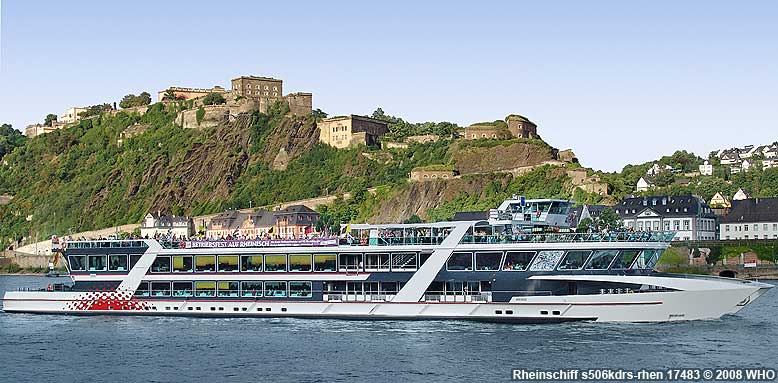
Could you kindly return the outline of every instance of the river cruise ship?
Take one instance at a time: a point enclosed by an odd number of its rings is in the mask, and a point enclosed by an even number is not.
[[[37,291],[8,291],[3,298],[3,311],[54,314],[98,314],[293,317],[366,319],[449,319],[537,323],[570,321],[655,322],[717,318],[737,312],[767,291],[772,285],[735,279],[658,273],[652,270],[675,233],[671,232],[633,232],[577,233],[570,231],[571,200],[511,198],[489,212],[487,220],[405,224],[352,224],[344,228],[342,237],[297,240],[187,241],[173,242],[148,239],[67,241],[60,245],[73,284],[56,284]]]

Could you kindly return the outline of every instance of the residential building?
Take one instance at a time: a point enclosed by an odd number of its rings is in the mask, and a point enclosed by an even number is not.
[[[145,238],[154,238],[158,236],[173,236],[179,239],[192,237],[195,233],[194,223],[191,217],[179,216],[168,214],[163,214],[159,211],[155,212],[150,212],[146,215],[141,223],[140,232],[141,236]]]
[[[388,131],[388,123],[385,121],[357,115],[350,115],[348,116],[341,116],[324,119],[317,124],[319,129],[320,137],[320,142],[324,143],[339,149],[362,145],[375,145],[379,144],[381,139]]]
[[[653,187],[653,184],[645,178],[643,177],[642,177],[637,181],[636,186],[636,191],[640,192],[642,191],[646,191]]]
[[[212,88],[194,88],[172,86],[164,90],[158,91],[158,101],[163,101],[165,95],[168,91],[172,91],[174,95],[177,100],[184,100],[195,99],[203,97],[211,93],[225,93],[226,91],[223,87],[219,86],[215,86]]]
[[[29,125],[25,128],[24,135],[29,138],[35,137],[44,134],[51,132],[58,128],[42,125],[44,124],[32,124],[34,125]]]
[[[281,210],[274,211],[273,215],[278,234],[281,238],[303,238],[307,235],[315,232],[319,216],[317,212],[303,205],[293,205]]]
[[[709,207],[716,209],[720,208],[727,209],[732,207],[730,199],[726,196],[721,193],[722,192],[717,192],[711,199],[709,203]]]
[[[598,219],[604,210],[608,209],[611,206],[601,205],[585,205],[587,204],[572,208],[572,218],[571,227],[576,228],[581,220],[588,218],[594,221]]]
[[[662,196],[628,197],[612,208],[621,217],[625,227],[639,231],[676,231],[675,240],[716,240],[716,218],[711,208],[700,197],[689,195],[681,196]]]
[[[652,167],[651,167],[646,171],[646,175],[649,176],[654,176],[660,173],[665,172],[673,172],[674,168],[673,167],[669,165],[665,165],[663,166],[658,163],[654,163]]]
[[[747,199],[737,200],[732,201],[732,207],[727,214],[720,218],[719,237],[723,240],[748,239],[778,239],[778,198],[751,198]]]
[[[763,160],[762,161],[762,168],[763,170],[771,168],[778,168],[778,157],[773,157],[775,158],[767,158]]]
[[[262,209],[248,213],[240,213],[236,219],[236,222],[239,223],[238,228],[238,234],[244,237],[253,238],[271,236],[275,233],[275,220],[273,212]]]
[[[729,149],[721,152],[719,156],[721,165],[733,165],[739,162],[740,160],[738,149]]]
[[[758,147],[754,145],[748,145],[741,149],[739,154],[741,159],[749,158],[753,157],[754,154],[757,153]]]
[[[699,165],[699,174],[702,175],[712,176],[713,174],[713,165],[707,160],[705,160],[703,164]]]
[[[746,199],[751,198],[751,196],[749,192],[742,188],[739,188],[732,198],[733,201],[742,200]]]
[[[77,122],[81,120],[80,114],[87,111],[87,108],[83,107],[71,107],[66,110],[64,114],[60,115],[58,118],[58,122],[68,124]]]
[[[232,91],[235,95],[252,98],[281,98],[283,94],[282,91],[282,80],[268,77],[258,76],[241,76],[231,80],[232,87]]]
[[[211,219],[206,229],[206,237],[210,239],[222,239],[239,234],[240,223],[240,213],[236,210],[227,210],[218,214]]]

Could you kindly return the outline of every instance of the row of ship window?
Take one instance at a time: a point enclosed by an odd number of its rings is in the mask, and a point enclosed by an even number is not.
[[[662,252],[660,250],[572,250],[568,251],[558,250],[531,251],[483,252],[454,252],[449,259],[446,266],[448,271],[528,271],[580,270],[635,269],[652,269]]]
[[[263,297],[279,297],[308,298],[312,296],[312,282],[306,281],[245,281],[241,282],[235,281],[177,281],[173,282],[161,281],[153,281],[149,282],[143,281],[135,292],[135,296],[146,297],[199,297],[203,298],[218,297],[248,298]]]
[[[292,254],[238,255],[157,256],[150,269],[150,273],[231,272],[289,272],[408,271],[415,271],[430,255],[411,252],[393,253]],[[653,268],[662,251],[648,250],[577,250],[511,251],[453,252],[446,265],[448,271],[543,271],[560,270],[649,269]],[[71,271],[127,271],[135,265],[142,255],[87,255],[68,256]]]

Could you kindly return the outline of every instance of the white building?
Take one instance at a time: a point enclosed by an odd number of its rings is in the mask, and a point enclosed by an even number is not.
[[[713,165],[709,163],[710,162],[706,160],[702,165],[699,165],[699,171],[700,175],[709,175],[707,176],[713,175]]]
[[[78,122],[81,119],[80,114],[87,111],[87,108],[81,107],[71,107],[66,110],[65,113],[59,116],[58,121],[66,124]]]
[[[700,197],[688,195],[685,196],[665,196],[631,197],[625,199],[613,207],[615,213],[619,215],[627,228],[639,231],[675,231],[676,235],[673,240],[716,240],[716,226],[715,215],[710,207]]]
[[[748,192],[741,188],[739,188],[732,198],[733,201],[742,200],[744,200],[750,198],[750,194]]]
[[[774,168],[778,168],[778,158],[768,158],[770,159],[766,159],[762,160],[762,166],[763,170],[765,169]]]
[[[652,183],[647,180],[643,177],[642,177],[637,181],[636,186],[636,191],[646,191],[650,189],[653,185]]]
[[[195,233],[193,220],[189,217],[172,215],[164,215],[159,212],[154,213],[148,213],[144,218],[141,224],[141,236],[145,238],[153,238],[158,235],[163,236],[168,236],[172,235],[178,238],[191,238]]]
[[[778,198],[754,198],[733,201],[731,209],[721,219],[719,230],[719,237],[723,240],[750,239],[778,239]]]

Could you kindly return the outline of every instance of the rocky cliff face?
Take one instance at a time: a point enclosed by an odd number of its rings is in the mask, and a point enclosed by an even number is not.
[[[509,174],[486,174],[482,175],[463,177],[445,181],[441,180],[411,183],[388,199],[380,202],[373,216],[370,220],[371,223],[401,222],[415,215],[427,219],[427,209],[438,207],[445,202],[451,200],[464,193],[476,196],[480,199],[486,197],[487,190],[486,185],[495,182],[506,187],[513,177]]]
[[[451,155],[456,167],[460,174],[483,173],[499,171],[505,171],[521,167],[537,165],[556,158],[555,149],[546,145],[527,142],[508,142],[504,144],[499,144],[492,146],[471,146],[471,142],[461,141],[452,144]]]

